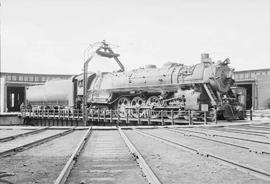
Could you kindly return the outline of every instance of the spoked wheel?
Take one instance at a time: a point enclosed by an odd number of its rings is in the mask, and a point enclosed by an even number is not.
[[[125,117],[127,116],[127,112],[126,107],[130,106],[131,102],[129,101],[131,100],[126,97],[122,97],[118,100],[116,109],[118,110],[118,113],[120,117]]]
[[[146,102],[146,106],[161,106],[161,102],[159,98],[156,96],[152,96],[148,98]],[[151,111],[150,117],[154,119],[159,117],[161,113],[160,111]]]
[[[135,107],[135,109],[131,109],[131,115],[136,118],[141,117],[143,117],[145,113],[145,110],[144,109],[140,109],[138,111],[138,108],[140,108],[140,107],[145,105],[145,100],[143,98],[139,97],[134,97],[131,102],[131,106],[134,107]]]
[[[165,113],[166,117],[170,119],[179,119],[181,117],[185,116],[185,113],[180,110],[175,111],[177,110],[173,110],[173,112],[172,112],[169,110],[168,109]]]

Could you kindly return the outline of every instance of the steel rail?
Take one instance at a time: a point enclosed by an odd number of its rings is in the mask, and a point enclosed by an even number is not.
[[[248,129],[243,128],[231,127],[224,127],[225,130],[231,130],[236,131],[234,130],[238,131],[250,133],[261,134],[270,134],[270,132],[269,131],[265,131],[253,130],[255,131]]]
[[[270,130],[270,127],[268,126],[264,126],[252,125],[247,126],[250,128],[256,128],[258,130]]]
[[[224,132],[236,133],[248,135],[260,136],[261,137],[270,138],[268,136],[260,134],[252,133],[245,132],[241,131],[234,130],[230,130],[222,129],[224,130],[219,129],[209,128],[201,127],[202,129],[206,129],[215,131]]]
[[[139,165],[142,170],[142,171],[145,175],[147,179],[150,184],[161,184],[161,182],[156,175],[152,170],[148,164],[146,162],[143,157],[140,153],[125,134],[120,127],[118,129],[121,136],[128,147],[130,151],[136,160],[136,161]]]
[[[223,135],[211,133],[211,134],[205,132],[201,132],[199,129],[199,132],[197,131],[182,129],[189,132],[197,133],[202,134],[203,134],[207,136],[214,136],[227,138],[232,139],[240,140],[249,142],[253,142],[257,143],[270,145],[270,142],[268,142],[256,140],[244,138],[235,137],[231,136]],[[212,130],[212,129],[209,131],[214,131],[216,130]],[[206,128],[205,130],[207,130]]]
[[[92,127],[90,128],[88,128],[87,132],[85,134],[74,151],[71,156],[67,162],[59,175],[55,181],[54,184],[64,184],[66,181],[74,165],[78,159],[79,156],[81,151],[84,147],[86,143],[92,132]]]
[[[0,138],[0,142],[5,142],[13,140],[19,137],[27,136],[30,135],[34,134],[39,133],[48,129],[50,127],[44,127],[46,128],[42,128],[28,132],[23,133],[10,136],[2,138]]]
[[[174,147],[179,149],[180,148],[199,155],[202,156],[206,157],[211,158],[222,163],[237,169],[248,174],[251,174],[255,176],[256,177],[264,179],[268,181],[270,181],[270,173],[266,173],[265,171],[259,170],[246,165],[235,162],[221,157],[219,157],[211,153],[203,152],[195,148],[181,144],[175,142],[168,139],[162,138],[158,136],[133,129],[136,132],[142,135],[153,138],[153,139],[166,144]]]
[[[253,124],[248,124],[250,125],[246,125],[232,126],[228,126],[228,128],[242,128],[248,130],[262,131],[269,132],[270,131],[270,127],[257,126],[253,126]]]
[[[219,143],[235,147],[247,150],[250,152],[252,152],[258,154],[265,154],[270,155],[270,152],[265,151],[261,151],[248,147],[237,144],[231,143],[225,141],[217,140],[211,138],[203,137],[197,135],[191,134],[187,134],[183,132],[178,131],[180,130],[168,129],[164,129],[171,132],[178,133],[178,134],[180,133],[184,135],[185,136],[191,136],[201,139],[208,140],[210,141]],[[214,137],[213,135],[212,137]]]
[[[63,132],[61,132],[57,134],[47,137],[40,139],[39,140],[28,143],[14,148],[1,152],[0,153],[0,157],[6,156],[17,153],[18,152],[20,152],[31,148],[47,142],[57,138],[68,134],[74,131],[76,129],[72,128],[70,129],[69,129]]]

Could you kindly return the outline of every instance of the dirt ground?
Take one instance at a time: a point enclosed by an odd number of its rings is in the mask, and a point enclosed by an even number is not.
[[[204,157],[199,156],[191,153],[184,150],[178,149],[155,140],[136,133],[130,130],[125,131],[128,136],[142,154],[145,159],[161,180],[164,183],[176,183],[174,184],[183,183],[203,183],[207,184],[228,183],[228,184],[235,183],[257,184],[258,183],[269,183],[268,181],[262,180],[255,177],[219,163]]]
[[[150,133],[150,132],[154,134],[173,141],[187,146],[192,147],[206,153],[210,153],[222,158],[253,168],[259,170],[266,172],[264,173],[269,173],[270,169],[270,161],[269,156],[265,155],[267,156],[252,153],[247,150],[240,148],[215,142],[197,138],[192,136],[185,136],[175,133],[167,131],[155,130],[148,130],[146,131]]]
[[[10,141],[1,143],[0,146],[0,152],[17,147],[34,141],[50,136],[57,134],[61,132],[63,132],[66,130],[45,130],[47,131],[40,132],[40,133],[18,138]]]
[[[0,138],[4,138],[6,137],[15,135],[28,132],[32,131],[34,130],[27,130],[13,129],[0,129]]]
[[[4,178],[9,182],[18,184],[39,183],[52,183],[56,179],[59,174],[74,150],[77,146],[79,142],[82,138],[85,132],[78,130],[70,134],[64,136],[30,149],[16,154],[11,156],[0,158],[0,163],[1,167],[0,171],[10,172],[15,174],[15,176]]]

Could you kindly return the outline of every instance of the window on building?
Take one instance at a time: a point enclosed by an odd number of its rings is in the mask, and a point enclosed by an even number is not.
[[[242,79],[244,78],[244,74],[242,72],[240,75],[239,73],[239,78]]]
[[[26,81],[28,81],[28,76],[26,74],[24,77],[24,81],[28,82]]]
[[[19,77],[19,81],[23,81],[23,76],[21,74]]]
[[[33,76],[29,76],[29,81],[33,82],[34,78]]]
[[[39,76],[35,76],[35,82],[38,82],[39,80]]]
[[[7,80],[11,81],[11,75],[7,75]]]

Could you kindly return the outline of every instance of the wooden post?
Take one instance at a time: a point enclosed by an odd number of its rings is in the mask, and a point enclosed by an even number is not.
[[[100,122],[100,109],[98,109],[98,122]]]
[[[110,122],[112,125],[112,110],[110,110]]]
[[[148,118],[147,116],[148,121],[148,125],[152,124],[151,123],[151,115],[150,117],[151,113],[151,109],[148,109],[148,114],[147,112]]]
[[[189,125],[191,125],[191,110],[188,110],[188,115]]]
[[[42,109],[42,120],[44,117],[44,109]]]
[[[216,125],[217,123],[217,110],[215,109],[214,117],[215,116],[214,118],[215,122]]]
[[[175,111],[171,110],[171,125],[174,125],[174,112]]]
[[[117,119],[118,117],[117,124],[117,128],[119,126],[120,122],[120,116],[118,111],[117,114]]]
[[[250,108],[250,120],[253,120],[252,108],[251,110]]]
[[[204,125],[208,124],[207,123],[207,115],[205,110],[204,112]]]
[[[106,109],[104,109],[104,122],[106,122]]]
[[[126,109],[126,115],[127,113],[126,118],[126,125],[129,124],[129,118],[128,109]]]
[[[164,119],[163,115],[164,113],[162,109],[161,112],[161,125],[164,126]]]
[[[140,115],[138,117],[138,122],[137,122],[139,126],[141,124]],[[137,109],[137,113],[139,114],[139,109]]]
[[[94,122],[94,113],[93,109],[91,109],[92,113],[91,114],[92,118],[92,122]]]

